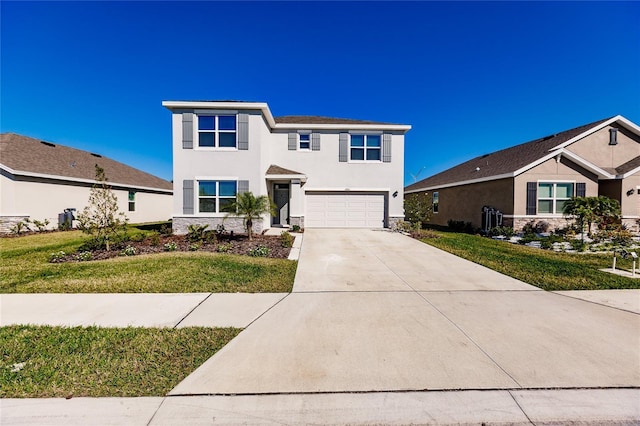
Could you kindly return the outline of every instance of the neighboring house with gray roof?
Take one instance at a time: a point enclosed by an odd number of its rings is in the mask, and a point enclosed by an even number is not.
[[[114,193],[117,197],[120,211],[125,213],[131,223],[137,223],[167,220],[171,218],[172,190],[172,183],[137,169],[97,154],[12,133],[2,133],[0,137],[0,232],[7,232],[17,222],[27,218],[40,221],[49,220],[49,227],[58,227],[58,214],[72,208],[79,212],[88,204],[90,189],[95,183],[95,164],[103,168]]]
[[[562,214],[564,202],[574,196],[594,196],[603,195],[618,200],[621,204],[622,220],[631,230],[639,231],[640,205],[640,126],[619,115],[478,157],[406,187],[405,194],[429,193],[434,206],[431,223],[445,226],[449,220],[471,222],[475,227],[484,228],[495,225],[496,215],[483,215],[483,210],[502,212],[503,225],[519,230],[527,223],[546,221],[554,228],[564,226],[568,223]]]
[[[257,231],[273,227],[286,227],[297,225],[304,228],[323,227],[339,228],[356,227],[376,228],[391,227],[403,217],[404,136],[411,126],[370,121],[313,116],[297,116],[273,117],[267,103],[228,101],[163,101],[162,105],[172,111],[174,175],[174,195],[173,218],[174,232],[185,233],[189,224],[208,224],[211,229],[222,223],[229,230],[243,231],[242,219],[229,215],[230,206],[239,192],[250,191],[256,195],[266,195],[276,203],[276,215],[253,222]]]

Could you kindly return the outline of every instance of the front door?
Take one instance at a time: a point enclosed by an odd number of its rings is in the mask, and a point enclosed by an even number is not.
[[[276,206],[276,215],[274,216],[273,223],[274,225],[289,226],[289,184],[274,184],[274,202]]]

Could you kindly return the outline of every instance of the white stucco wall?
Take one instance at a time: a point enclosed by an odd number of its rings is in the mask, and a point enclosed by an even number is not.
[[[0,216],[26,216],[33,220],[43,221],[47,219],[50,223],[50,227],[55,228],[58,224],[58,214],[63,212],[67,208],[75,208],[79,213],[88,203],[91,187],[70,184],[39,182],[14,180],[2,175],[0,179]],[[159,194],[137,191],[135,197],[136,211],[128,212],[128,189],[113,189],[114,193],[118,199],[119,210],[126,214],[130,223],[152,222],[171,219],[172,194]]]

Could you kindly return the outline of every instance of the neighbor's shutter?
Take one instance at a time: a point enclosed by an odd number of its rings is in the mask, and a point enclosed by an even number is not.
[[[340,133],[339,136],[339,162],[347,162],[348,160],[348,136],[350,136],[346,133]]]
[[[248,127],[248,123],[249,115],[245,113],[239,113],[238,116],[238,129],[237,133],[238,143],[238,150],[248,150],[249,142]]]
[[[535,215],[537,210],[537,182],[527,182],[527,196],[526,215]]]
[[[586,183],[576,183],[576,196],[579,197],[585,197],[586,195]]]
[[[238,194],[248,192],[249,190],[249,181],[247,180],[239,180],[238,183],[238,187],[237,192]]]
[[[182,113],[182,145],[183,149],[193,149],[193,113]]]
[[[385,162],[391,162],[391,145],[392,135],[390,134],[383,134],[382,143],[382,161]]]
[[[183,214],[194,214],[194,180],[183,180]]]
[[[314,151],[319,151],[320,149],[320,134],[318,133],[312,133],[311,136],[311,149]]]
[[[289,133],[288,136],[288,150],[296,150],[297,148],[297,137],[298,137],[297,133]]]

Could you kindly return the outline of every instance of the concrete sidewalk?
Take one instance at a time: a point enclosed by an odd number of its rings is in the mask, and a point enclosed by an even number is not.
[[[589,390],[554,390],[532,391],[528,390],[494,391],[413,392],[348,394],[316,394],[225,396],[197,396],[154,398],[94,398],[52,399],[0,399],[0,424],[7,426],[31,424],[54,426],[128,425],[132,426],[189,425],[205,425],[214,424],[237,425],[312,424],[335,425],[339,424],[360,425],[384,424],[390,425],[427,424],[433,425],[490,424],[498,425],[565,424],[596,425],[634,425],[640,418],[640,389],[593,389]]]
[[[185,327],[190,326],[213,327],[231,327],[244,328],[288,295],[287,293],[192,293],[178,294],[159,293],[155,294],[0,294],[0,326],[20,324],[67,326],[136,327]]]

